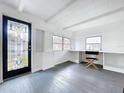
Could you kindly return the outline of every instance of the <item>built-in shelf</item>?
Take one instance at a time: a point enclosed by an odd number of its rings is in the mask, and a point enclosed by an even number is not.
[[[117,51],[119,52],[115,51],[107,51],[101,50],[98,52],[107,53],[113,53],[117,54],[115,53],[120,54],[124,54],[124,52],[122,51]],[[85,52],[87,50],[68,50],[70,51],[74,52],[72,51],[77,52]]]
[[[101,55],[100,53],[101,57],[100,55],[100,61],[96,63],[101,63],[99,64],[103,65],[103,67],[104,69],[113,71],[117,72],[124,73],[124,52],[120,52],[119,50],[119,52],[115,51],[100,51]],[[83,58],[85,50],[70,50],[70,53],[71,51],[74,56],[74,59],[77,60],[78,60],[79,57],[79,62],[82,60],[80,59],[84,60],[84,58]],[[77,54],[77,58],[76,56]]]

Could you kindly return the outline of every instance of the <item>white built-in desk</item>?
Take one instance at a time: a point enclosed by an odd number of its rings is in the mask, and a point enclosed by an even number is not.
[[[117,51],[113,52],[115,51],[99,51],[100,53],[100,58],[99,62],[96,63],[103,65],[103,69],[109,70],[117,72],[124,73],[124,52],[119,51],[121,52],[115,52]],[[77,62],[75,63],[79,63],[83,61],[85,56],[84,57],[85,53],[85,50],[70,50],[70,51],[72,55],[72,61]]]

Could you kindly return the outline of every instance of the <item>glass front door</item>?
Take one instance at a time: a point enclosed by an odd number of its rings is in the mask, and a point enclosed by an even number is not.
[[[4,71],[3,75],[4,79],[7,78],[23,73],[31,71],[31,24],[23,21],[12,18],[5,16],[3,16],[3,73]]]

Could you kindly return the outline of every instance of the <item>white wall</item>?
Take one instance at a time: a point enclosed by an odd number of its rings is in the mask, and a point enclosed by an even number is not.
[[[77,63],[80,63],[80,57],[79,59],[80,53],[79,51],[70,51],[71,55],[70,59],[71,57],[70,61]]]
[[[123,51],[124,53],[124,47],[123,49],[124,45],[123,41],[124,39],[124,35],[123,37],[124,32],[124,28],[123,23],[124,25],[124,18],[123,20],[114,22],[114,23],[104,25],[100,26],[98,26],[88,29],[86,29],[81,32],[74,33],[75,37],[75,48],[79,50],[81,49],[82,51],[82,49],[85,50],[85,38],[87,37],[98,36],[102,36],[102,50],[106,51],[121,52]]]
[[[54,34],[62,36],[61,35],[69,36],[64,33],[60,33],[62,29],[62,28],[59,27],[53,24],[49,24],[44,22],[41,18],[29,15],[30,14],[27,14],[19,12],[18,11],[6,6],[0,4],[0,83],[2,80],[2,50],[1,52],[2,48],[2,26],[1,28],[2,24],[2,16],[3,14],[6,15],[22,20],[32,23],[32,72],[38,71],[44,69],[42,70],[55,66],[55,65],[66,61],[69,60],[70,53],[66,51],[60,51],[56,52],[52,51],[52,35]],[[41,52],[36,51],[36,31],[37,29],[45,31],[44,46],[44,50],[45,51]]]
[[[74,41],[75,45],[74,43],[74,49],[79,50],[85,50],[85,38],[87,37],[98,36],[102,36],[102,50],[106,52],[109,52],[104,54],[106,66],[110,65],[109,66],[109,68],[114,66],[114,71],[116,71],[117,70],[117,72],[123,72],[124,74],[123,70],[124,71],[124,44],[124,19],[120,20],[122,21],[117,21],[112,23],[106,24],[99,26],[94,27],[87,29],[81,30],[83,31],[75,32],[73,34],[74,39],[75,37]],[[123,53],[123,54],[116,54],[120,52]],[[119,71],[116,69],[117,68],[119,68]],[[100,63],[101,65],[101,60]],[[120,65],[120,69],[119,67]],[[112,53],[109,53],[110,52]]]
[[[45,31],[44,42],[44,51],[42,52],[37,52],[35,47],[37,46],[34,44],[33,44],[34,46],[34,51],[33,56],[34,54],[34,60],[33,60],[35,63],[33,70],[33,72],[35,71],[42,70],[40,69],[44,70],[55,66],[56,65],[70,60],[71,53],[67,51],[53,51],[52,48],[52,36],[55,35],[59,35],[51,32]],[[36,34],[34,34],[35,39],[34,37],[34,42],[35,44],[36,38]]]

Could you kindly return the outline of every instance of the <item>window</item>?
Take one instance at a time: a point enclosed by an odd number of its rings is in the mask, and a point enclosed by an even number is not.
[[[86,38],[86,50],[97,51],[101,50],[101,37],[99,36],[95,37],[92,37]]]
[[[68,38],[66,38],[58,36],[53,36],[53,50],[70,50],[71,48],[71,40]]]
[[[62,50],[62,37],[57,36],[53,36],[53,50]]]
[[[71,48],[71,40],[68,38],[63,38],[63,49],[66,50],[70,50]]]

